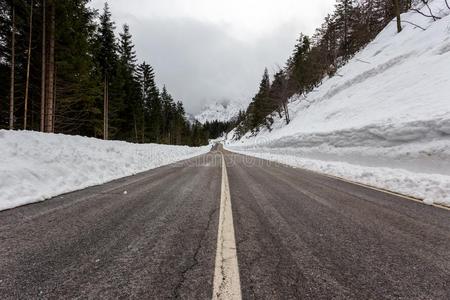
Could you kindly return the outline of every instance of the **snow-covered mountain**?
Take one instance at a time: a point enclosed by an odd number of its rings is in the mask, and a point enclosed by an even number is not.
[[[233,118],[237,116],[240,110],[245,110],[246,106],[245,104],[237,102],[231,102],[227,103],[213,103],[206,105],[202,111],[194,117],[201,123],[204,123],[208,121],[214,121],[216,120],[224,122],[229,121]]]
[[[190,124],[194,124],[196,120],[195,115],[194,115],[190,113],[186,113],[185,116],[186,114],[186,119]]]
[[[397,34],[395,22],[391,22],[370,44],[338,71],[340,76],[325,78],[322,85],[305,97],[294,96],[289,105],[291,120],[289,125],[275,115],[272,131],[262,127],[258,135],[249,133],[239,140],[233,140],[233,133],[228,134],[227,149],[340,177],[424,199],[429,203],[435,202],[450,205],[450,11],[442,0],[429,1],[433,13],[441,19],[434,21],[414,11],[402,14],[404,30]],[[425,15],[429,13],[428,8],[420,4],[417,8]]]

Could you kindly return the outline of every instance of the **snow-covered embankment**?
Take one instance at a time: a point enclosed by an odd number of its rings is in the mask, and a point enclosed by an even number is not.
[[[48,134],[26,131],[12,131],[0,130],[0,210],[8,209],[25,204],[44,200],[60,194],[81,189],[113,180],[186,159],[206,153],[210,150],[210,146],[196,148],[192,147],[151,144],[134,144],[117,141],[106,141],[90,138],[57,134]]]
[[[292,121],[288,126],[278,117],[271,131],[264,129],[257,135],[248,134],[238,141],[228,140],[226,146],[229,150],[259,157],[336,176],[424,199],[428,203],[450,204],[450,12],[442,1],[434,1],[430,3],[433,13],[442,18],[436,21],[414,12],[404,13],[401,17],[410,23],[405,23],[403,31],[397,35],[395,21],[386,27],[377,38],[338,71],[339,76],[325,79],[322,85],[305,97],[293,97],[289,106]],[[424,30],[410,24],[418,24]]]

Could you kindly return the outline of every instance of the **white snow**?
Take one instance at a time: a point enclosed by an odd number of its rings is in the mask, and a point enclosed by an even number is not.
[[[233,133],[229,134],[226,147],[231,150],[345,178],[421,198],[427,203],[450,204],[450,11],[442,0],[436,0],[430,3],[433,13],[443,19],[434,21],[415,12],[409,12],[402,15],[403,19],[423,27],[426,31],[405,22],[403,31],[398,35],[394,21],[381,32],[378,37],[337,72],[340,76],[325,79],[317,89],[305,96],[292,98],[289,107],[292,120],[289,125],[275,116],[275,123],[271,131],[264,128],[256,135],[248,134],[238,141],[232,139]],[[428,14],[426,8],[421,9]]]
[[[237,116],[238,116],[240,110],[245,110],[245,104],[238,102],[232,102],[226,103],[213,103],[206,105],[202,111],[198,114],[194,118],[203,124],[209,121],[209,122],[217,120],[222,122],[226,122]]]
[[[206,153],[210,150],[210,146],[200,147],[175,146],[152,144],[135,144],[117,141],[107,141],[91,138],[58,134],[49,134],[27,131],[14,131],[0,130],[0,210],[8,209],[25,204],[44,200],[63,193],[69,192],[104,183],[113,180],[186,159]],[[123,191],[124,196],[129,192]]]

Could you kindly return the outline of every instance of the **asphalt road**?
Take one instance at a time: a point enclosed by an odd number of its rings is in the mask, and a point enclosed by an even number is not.
[[[450,299],[450,211],[425,205],[314,173],[224,151],[231,201],[242,299]],[[212,298],[219,223],[222,165],[220,152],[215,151],[203,156],[38,203],[0,212],[0,299],[117,299],[208,299]]]

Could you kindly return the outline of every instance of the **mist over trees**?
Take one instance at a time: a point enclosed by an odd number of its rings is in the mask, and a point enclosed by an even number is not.
[[[0,93],[0,128],[20,129],[80,135],[108,139],[115,139],[141,143],[153,142],[170,144],[201,145],[207,143],[210,133],[200,124],[190,124],[186,119],[183,102],[174,100],[165,86],[160,91],[155,82],[155,72],[147,62],[138,63],[130,27],[125,24],[121,26],[119,36],[115,35],[116,25],[106,2],[103,10],[99,12],[88,7],[89,0],[0,0]]]
[[[273,113],[277,114],[284,119],[286,123],[290,122],[288,107],[288,100],[295,94],[302,96],[314,90],[326,76],[341,76],[335,72],[343,65],[359,50],[373,40],[384,27],[396,17],[398,24],[398,31],[401,31],[401,23],[400,14],[411,9],[412,0],[338,0],[332,13],[327,15],[323,23],[312,36],[300,34],[291,56],[287,60],[285,66],[276,72],[271,83],[266,68],[261,81],[258,93],[254,96],[243,117],[243,121],[237,126],[237,135],[241,136],[250,131],[253,132],[258,131],[261,126],[266,126],[270,129],[273,122]]]

